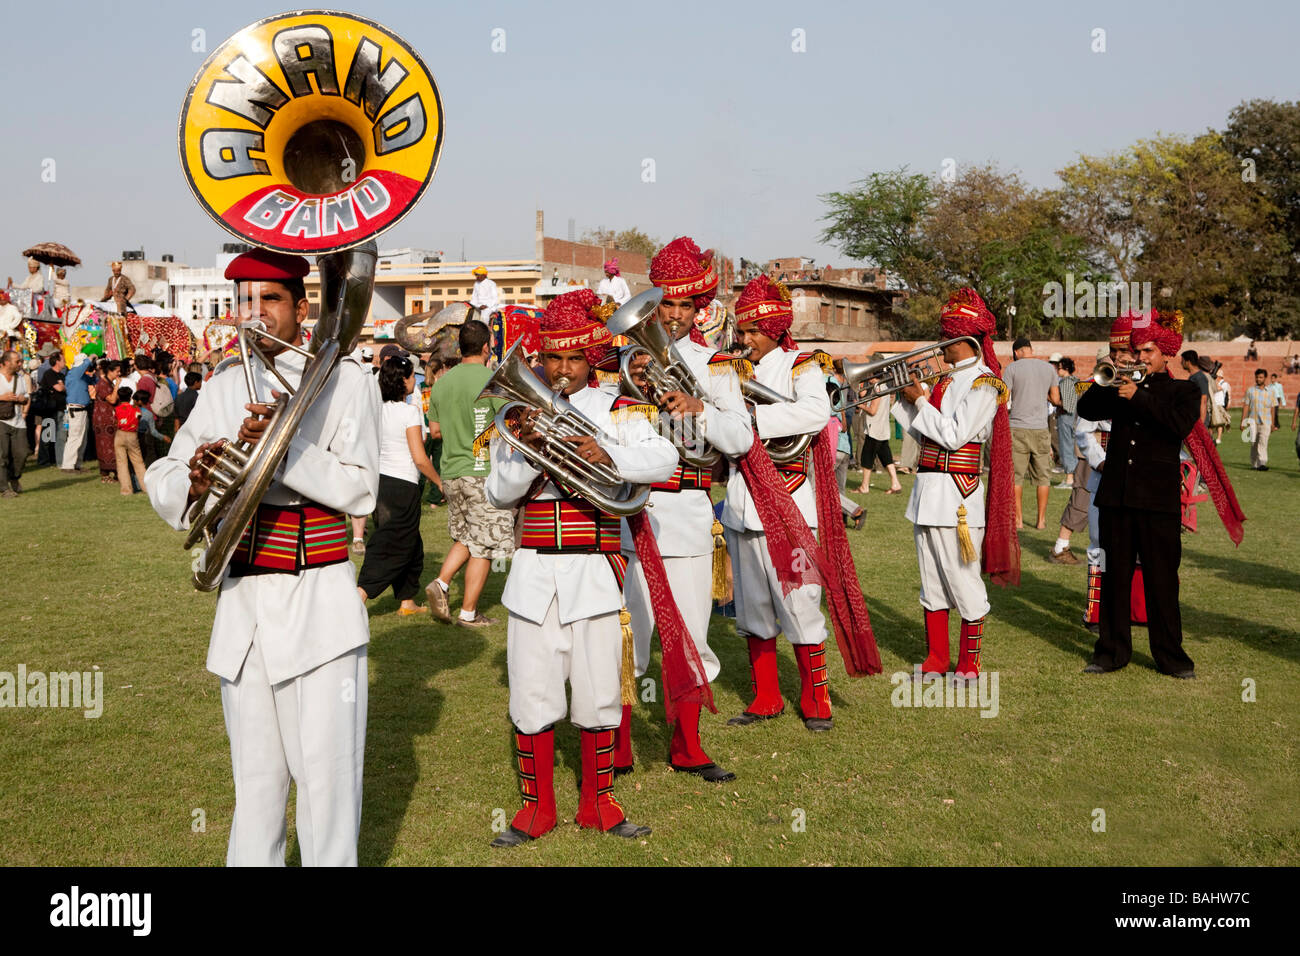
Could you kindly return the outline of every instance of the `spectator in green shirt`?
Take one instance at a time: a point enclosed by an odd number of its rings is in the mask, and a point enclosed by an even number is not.
[[[490,469],[489,448],[474,449],[474,439],[489,427],[502,403],[500,399],[478,397],[492,375],[486,364],[490,354],[490,331],[484,323],[468,319],[462,326],[459,336],[460,363],[445,373],[430,389],[428,421],[430,437],[443,439],[440,468],[448,509],[449,533],[454,542],[436,579],[425,588],[432,615],[443,622],[452,622],[448,596],[450,580],[464,567],[465,577],[462,605],[457,623],[470,627],[488,626],[495,622],[477,613],[477,607],[493,558],[508,558],[513,552],[514,527],[513,512],[493,508],[487,501],[484,488]]]

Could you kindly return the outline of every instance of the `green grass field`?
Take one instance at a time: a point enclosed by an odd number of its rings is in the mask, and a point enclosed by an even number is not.
[[[724,726],[749,700],[746,650],[731,621],[715,616],[710,637],[724,665],[714,689],[720,713],[702,720],[705,747],[739,779],[718,787],[666,768],[668,735],[660,704],[641,703],[633,713],[637,771],[616,787],[631,819],[654,827],[651,838],[630,842],[581,831],[570,821],[576,808],[577,734],[568,724],[557,728],[557,796],[562,825],[548,837],[513,851],[489,850],[495,809],[512,815],[518,805],[506,705],[504,610],[497,603],[506,574],[493,573],[482,608],[501,623],[483,632],[438,625],[428,617],[398,618],[392,596],[371,602],[370,701],[360,856],[363,864],[762,865],[1295,865],[1300,862],[1300,810],[1296,803],[1300,592],[1300,477],[1289,431],[1272,441],[1273,470],[1251,473],[1247,448],[1231,431],[1221,448],[1248,518],[1244,545],[1234,550],[1209,503],[1200,506],[1200,534],[1185,536],[1181,582],[1185,643],[1197,666],[1196,682],[1158,676],[1139,628],[1132,666],[1103,678],[1080,675],[1093,639],[1080,625],[1086,569],[1046,563],[1067,492],[1052,491],[1047,530],[1023,533],[1023,586],[992,589],[983,667],[999,676],[999,713],[989,720],[968,709],[904,709],[891,706],[890,673],[907,670],[925,654],[914,551],[903,496],[887,497],[878,475],[863,531],[849,535],[886,669],[879,677],[848,680],[836,651],[829,655],[835,731],[811,735],[796,717],[798,678],[789,644],[780,645],[786,716],[746,728]],[[0,849],[8,865],[217,865],[223,862],[234,798],[217,680],[203,665],[216,597],[194,592],[180,538],[155,516],[143,495],[122,499],[116,487],[42,468],[25,476],[26,495],[0,503],[4,588],[0,672],[103,670],[105,703],[98,720],[71,709],[0,709]],[[444,509],[423,519],[426,582],[434,575],[448,544]],[[1257,699],[1242,701],[1247,678]]]

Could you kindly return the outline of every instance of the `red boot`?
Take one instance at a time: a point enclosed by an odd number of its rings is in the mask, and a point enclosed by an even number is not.
[[[1088,568],[1087,587],[1087,600],[1084,621],[1085,625],[1099,625],[1100,615],[1101,578],[1102,572],[1099,565],[1090,564]]]
[[[981,662],[981,647],[985,618],[974,621],[961,620],[959,657],[956,669],[956,676],[970,678],[979,677]]]
[[[627,837],[649,835],[650,829],[627,822],[622,808],[613,795],[613,768],[615,731],[611,729],[595,730],[581,729],[582,777],[579,808],[574,821],[580,826]]]
[[[1144,578],[1141,565],[1137,565],[1134,569],[1131,586],[1131,609],[1130,618],[1132,624],[1147,625],[1147,612],[1144,585]]]
[[[922,674],[938,673],[945,674],[949,671],[950,664],[949,609],[934,610],[924,610],[928,654],[921,666]]]
[[[746,725],[779,715],[785,710],[779,687],[775,638],[763,639],[747,635],[754,699],[742,714],[729,720],[729,725]]]
[[[523,806],[512,821],[510,829],[492,841],[492,846],[503,847],[515,846],[541,836],[556,826],[556,810],[553,778],[554,762],[554,728],[548,729],[532,735],[515,732],[516,757]]]
[[[630,732],[630,725],[631,705],[623,705],[621,721],[615,736],[614,769],[615,776],[631,773],[634,766],[634,759],[632,751]]]
[[[735,779],[735,775],[715,764],[703,750],[699,736],[699,722],[701,711],[701,703],[684,703],[678,706],[678,717],[674,727],[668,760],[674,770],[693,773],[710,782],[722,782]]]
[[[808,729],[816,731],[830,730],[832,726],[827,671],[825,663],[825,642],[815,645],[793,645],[801,679],[801,714]]]

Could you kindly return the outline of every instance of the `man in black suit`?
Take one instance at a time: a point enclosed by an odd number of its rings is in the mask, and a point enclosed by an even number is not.
[[[1100,511],[1100,542],[1106,553],[1107,573],[1102,576],[1100,635],[1085,673],[1098,674],[1126,667],[1132,655],[1129,582],[1139,555],[1144,573],[1150,647],[1159,672],[1183,679],[1194,678],[1194,663],[1182,648],[1178,570],[1181,557],[1180,516],[1180,447],[1200,417],[1200,392],[1192,382],[1170,378],[1165,366],[1181,347],[1181,313],[1161,317],[1154,309],[1149,316],[1135,316],[1130,348],[1146,368],[1140,384],[1125,379],[1113,388],[1090,387],[1079,399],[1078,414],[1085,419],[1113,421],[1095,501]]]

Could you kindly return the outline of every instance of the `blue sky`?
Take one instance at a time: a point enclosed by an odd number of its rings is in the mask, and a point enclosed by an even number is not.
[[[948,157],[960,164],[994,160],[1044,187],[1078,154],[1110,152],[1158,132],[1192,135],[1223,124],[1232,106],[1248,98],[1300,99],[1292,45],[1300,30],[1300,5],[1289,3],[833,3],[417,3],[388,0],[350,8],[395,30],[419,51],[438,81],[447,113],[440,170],[418,209],[381,240],[384,246],[416,245],[484,259],[532,255],[533,209],[546,210],[548,235],[565,236],[570,217],[578,228],[636,226],[664,241],[683,232],[732,255],[760,259],[799,254],[842,265],[846,258],[819,243],[821,195],[876,171],[902,166],[933,173]],[[174,133],[183,94],[206,54],[192,51],[192,30],[205,30],[209,52],[237,29],[279,10],[264,3],[48,2],[9,6],[3,59],[5,146],[0,151],[0,277],[23,274],[20,249],[47,238],[70,244],[88,264],[70,275],[74,285],[102,281],[106,261],[127,247],[207,266],[225,235],[189,195],[177,158]],[[1090,50],[1095,28],[1106,30],[1106,53]],[[492,30],[505,30],[505,53],[492,52]],[[655,183],[642,182],[643,160],[655,162]],[[53,183],[40,179],[46,158],[56,161]],[[802,30],[806,52],[793,51],[795,30]]]

